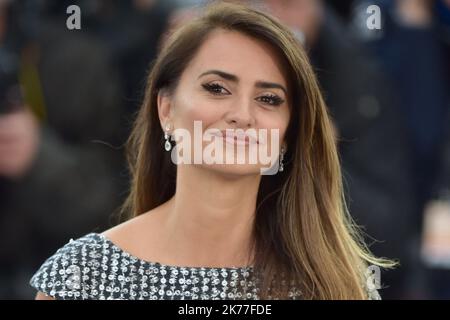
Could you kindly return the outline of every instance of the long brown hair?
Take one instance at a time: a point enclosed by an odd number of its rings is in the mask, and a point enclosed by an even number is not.
[[[270,44],[279,54],[287,70],[291,91],[291,116],[286,135],[287,151],[285,155],[285,171],[279,174],[262,176],[258,195],[254,229],[255,253],[253,267],[262,280],[259,286],[261,298],[287,298],[291,283],[300,290],[304,299],[367,299],[364,274],[368,263],[388,267],[393,265],[390,261],[373,257],[365,245],[359,231],[347,211],[344,199],[340,165],[332,124],[315,75],[305,52],[288,28],[269,15],[246,6],[219,2],[208,6],[203,14],[173,32],[163,45],[149,75],[143,104],[137,116],[128,144],[128,158],[132,179],[130,193],[122,209],[131,218],[159,206],[175,195],[176,167],[163,147],[164,140],[157,112],[157,95],[160,90],[174,90],[182,73],[210,32],[218,28],[240,32]]]

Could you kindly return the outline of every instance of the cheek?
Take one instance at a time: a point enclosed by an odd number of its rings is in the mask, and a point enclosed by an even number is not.
[[[286,131],[290,121],[290,111],[287,107],[286,109],[284,109],[280,116],[278,125],[280,129],[280,139],[284,140],[285,138]]]
[[[268,135],[270,138],[270,133],[273,129],[278,131],[279,138],[280,142],[284,139],[284,136],[286,132],[289,121],[289,114],[287,114],[283,112],[279,113],[273,114],[265,114],[264,116],[260,117],[259,127],[262,128],[268,129]]]
[[[221,117],[220,107],[213,102],[201,97],[194,95],[190,95],[190,97],[184,96],[178,97],[175,101],[175,109],[174,118],[176,119],[177,127],[189,128],[193,128],[194,121],[201,121],[203,125],[203,129],[207,127],[211,124],[217,122]]]

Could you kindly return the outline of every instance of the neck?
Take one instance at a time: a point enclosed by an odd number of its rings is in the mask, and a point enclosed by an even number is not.
[[[250,264],[253,225],[256,206],[257,195],[260,181],[260,175],[231,178],[219,173],[194,166],[185,167],[179,166],[177,174],[177,184],[175,196],[169,202],[168,213],[165,220],[165,227],[168,243],[172,244],[176,255],[198,265],[237,266],[241,266]]]

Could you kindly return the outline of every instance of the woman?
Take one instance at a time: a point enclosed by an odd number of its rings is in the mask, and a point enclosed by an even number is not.
[[[145,98],[129,141],[129,160],[132,177],[131,191],[123,209],[133,218],[101,234],[92,233],[68,244],[47,260],[30,281],[39,292],[36,298],[121,299],[365,299],[377,292],[368,290],[365,274],[368,263],[390,267],[391,262],[373,257],[363,243],[345,208],[339,161],[331,123],[314,74],[305,53],[289,30],[270,16],[241,5],[221,3],[209,6],[204,14],[175,31],[165,43],[149,75]],[[270,153],[271,167],[259,160],[255,163],[210,162],[216,155],[224,155],[233,161],[242,154],[249,156],[263,146],[279,151]],[[203,133],[211,131],[217,143],[213,153],[203,152],[202,161],[190,161],[198,150],[189,150],[186,146],[198,146],[204,151],[212,144],[193,141],[199,120]],[[237,154],[230,152],[230,145],[238,149]],[[176,130],[185,133],[182,140]],[[260,135],[263,131],[277,134]]]

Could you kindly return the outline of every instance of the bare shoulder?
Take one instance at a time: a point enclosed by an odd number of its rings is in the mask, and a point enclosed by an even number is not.
[[[112,242],[123,250],[141,258],[147,257],[149,254],[153,254],[156,248],[152,248],[152,244],[156,243],[161,231],[161,217],[164,212],[163,206],[158,207],[140,215],[103,232],[102,235],[109,239]]]
[[[56,299],[43,293],[39,291],[36,296],[35,299],[36,300],[54,300]]]
[[[148,216],[150,212],[148,212],[143,214],[126,221],[107,230],[102,233],[103,237],[104,236],[119,246],[123,245],[137,237],[139,237],[142,229],[144,228],[144,224],[147,224],[148,220]]]

